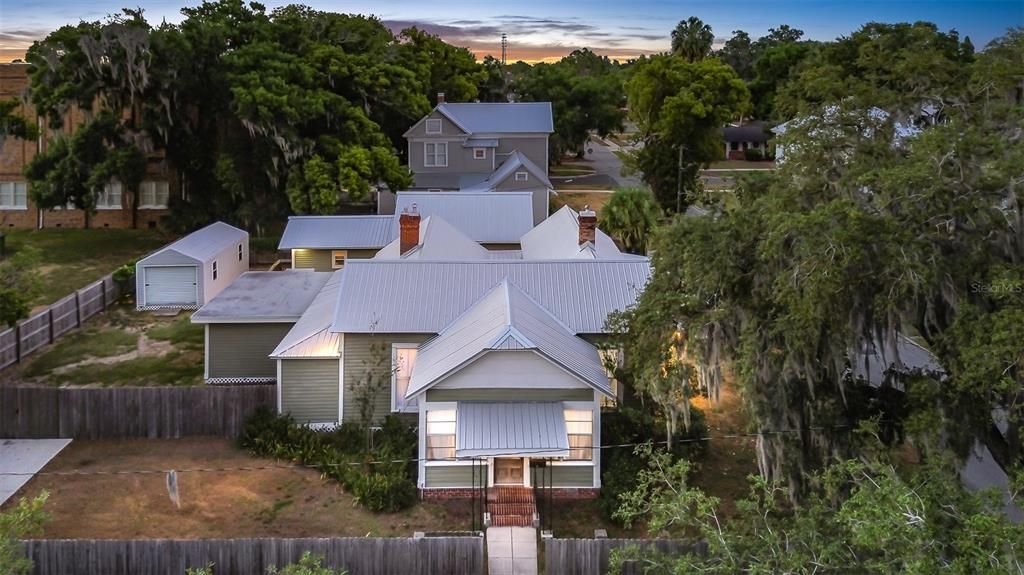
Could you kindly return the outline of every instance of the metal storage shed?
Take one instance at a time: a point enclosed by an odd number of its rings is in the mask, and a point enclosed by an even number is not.
[[[136,297],[138,309],[152,309],[169,308],[192,309],[201,307],[226,287],[238,276],[249,269],[249,233],[222,222],[216,222],[176,241],[139,260],[136,266]]]

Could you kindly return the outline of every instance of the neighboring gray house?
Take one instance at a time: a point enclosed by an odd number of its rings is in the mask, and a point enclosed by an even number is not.
[[[285,271],[244,273],[218,295],[192,315],[190,322],[203,325],[205,334],[204,378],[207,383],[247,383],[276,381],[276,362],[268,357],[307,309],[333,274],[303,270]]]
[[[136,265],[136,297],[138,309],[151,309],[170,308],[193,309],[204,305],[229,285],[232,281],[249,268],[249,237],[247,232],[222,222],[215,222],[168,245],[139,260]]]

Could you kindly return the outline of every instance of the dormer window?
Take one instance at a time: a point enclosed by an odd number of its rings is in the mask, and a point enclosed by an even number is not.
[[[442,134],[442,121],[439,119],[427,119],[426,122],[425,130],[427,134]]]
[[[528,181],[529,177],[529,176],[528,172],[522,171],[515,173],[515,181],[519,182],[523,182]]]

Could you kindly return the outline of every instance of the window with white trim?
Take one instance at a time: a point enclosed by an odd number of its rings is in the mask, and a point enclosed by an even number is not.
[[[347,250],[333,250],[331,255],[332,259],[332,269],[341,269],[345,264],[347,257]]]
[[[27,209],[27,182],[0,182],[0,209],[8,210],[17,209]]]
[[[426,444],[426,459],[431,460],[451,460],[455,458],[456,433],[456,409],[436,409],[427,411],[426,416],[427,439]]]
[[[442,119],[427,119],[425,126],[425,132],[428,134],[442,134]]]
[[[96,197],[96,209],[122,209],[122,184],[119,182],[110,182],[104,188]]]
[[[620,392],[619,383],[615,376],[615,370],[621,367],[621,350],[617,349],[600,349],[599,353],[614,397],[611,398],[602,396],[600,402],[601,408],[611,408],[615,407],[620,396]]]
[[[214,281],[218,278],[218,269],[217,262],[215,259],[212,263],[212,275]]]
[[[408,391],[411,374],[417,356],[418,344],[410,344],[394,343],[392,347],[392,412],[413,411],[417,406],[417,400],[407,401],[405,397]]]
[[[564,414],[569,446],[569,460],[593,460],[593,411],[584,409],[565,409]]]
[[[168,207],[169,191],[169,182],[165,181],[144,181],[140,183],[139,192],[139,209],[164,209]]]
[[[487,159],[487,152],[486,148],[473,148],[473,159]]]
[[[447,167],[447,142],[426,142],[424,145],[424,166],[429,167]]]
[[[515,181],[519,182],[522,181],[528,181],[529,177],[529,173],[524,171],[520,171],[515,173]]]

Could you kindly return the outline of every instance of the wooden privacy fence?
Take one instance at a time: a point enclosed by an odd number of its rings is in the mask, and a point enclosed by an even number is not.
[[[110,274],[63,298],[45,309],[18,323],[15,327],[0,331],[0,369],[13,365],[46,345],[50,344],[69,331],[116,302],[123,294],[121,284],[115,282]],[[135,285],[130,280],[123,285]]]
[[[247,385],[239,386],[75,388],[15,387],[0,386],[0,438],[77,438],[84,439],[133,437],[156,438],[176,438],[192,436],[212,436],[235,437],[243,431],[245,419],[260,406],[274,407],[276,403],[276,389],[274,385]]]
[[[544,543],[545,574],[550,575],[607,575],[609,571],[609,561],[611,550],[637,547],[669,555],[680,555],[684,553],[693,553],[702,554],[706,552],[706,544],[688,541],[667,539],[563,539],[545,538]],[[620,575],[641,575],[644,567],[638,562],[626,562]]]
[[[295,562],[307,551],[324,557],[323,566],[346,569],[350,575],[482,575],[484,562],[484,544],[483,537],[400,538],[338,538],[159,540],[30,540],[22,542],[26,555],[34,561],[34,575],[184,575],[187,568],[204,567],[212,562],[215,575],[263,575],[271,565],[280,567]]]

